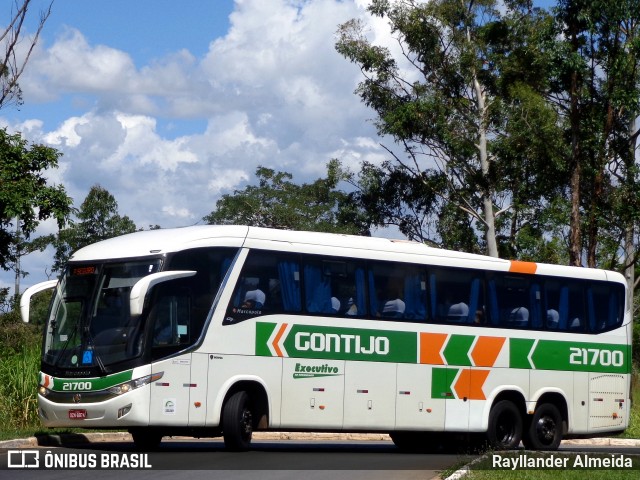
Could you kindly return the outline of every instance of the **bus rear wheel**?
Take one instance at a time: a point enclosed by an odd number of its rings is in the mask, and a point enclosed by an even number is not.
[[[522,438],[523,432],[523,421],[520,412],[514,403],[508,400],[501,400],[492,406],[489,416],[489,424],[487,434],[488,441],[491,447],[500,450],[510,450],[518,447]]]
[[[251,442],[253,430],[253,416],[250,407],[250,399],[248,394],[244,391],[240,391],[233,394],[227,401],[224,406],[222,419],[223,435],[225,446],[228,450],[235,451],[244,451],[248,450]]]
[[[563,429],[562,416],[556,405],[549,403],[543,403],[535,411],[523,440],[525,447],[529,449],[542,450],[556,450],[559,446],[562,439]]]

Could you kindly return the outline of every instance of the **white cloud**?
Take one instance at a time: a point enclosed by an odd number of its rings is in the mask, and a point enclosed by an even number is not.
[[[124,52],[102,45],[93,46],[89,45],[82,33],[74,29],[69,29],[45,52],[39,51],[29,66],[34,72],[36,76],[28,75],[24,79],[37,80],[46,80],[47,90],[60,92],[110,92],[120,90],[124,86],[129,85],[131,77],[135,74],[135,67],[130,57]],[[33,83],[29,83],[25,88],[38,88]]]
[[[335,156],[355,170],[363,159],[379,163],[385,154],[379,149],[374,127],[368,119],[374,116],[353,93],[362,73],[334,50],[335,34],[339,24],[364,14],[363,5],[353,1],[323,0],[291,1],[237,0],[226,35],[211,39],[208,53],[199,59],[186,49],[178,50],[137,68],[129,53],[104,45],[92,45],[78,29],[67,29],[52,45],[39,45],[21,82],[26,102],[43,102],[41,108],[69,112],[54,128],[46,129],[39,118],[25,119],[10,126],[21,129],[29,139],[46,142],[63,152],[56,178],[80,206],[92,185],[99,183],[115,196],[121,213],[130,216],[139,227],[158,224],[165,227],[195,223],[212,211],[218,198],[253,181],[257,165],[291,172],[299,183],[326,174],[325,164]],[[199,131],[182,131],[170,138],[160,126],[170,124],[173,129],[191,120],[201,120]],[[388,27],[375,20],[373,38],[389,41]]]

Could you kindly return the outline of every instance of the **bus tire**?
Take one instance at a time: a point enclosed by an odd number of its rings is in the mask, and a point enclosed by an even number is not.
[[[419,432],[391,432],[389,435],[394,444],[400,449],[406,452],[418,453],[426,450],[423,441],[424,434]]]
[[[523,432],[523,421],[520,412],[514,403],[508,400],[501,400],[492,406],[489,416],[489,422],[487,434],[487,439],[490,446],[495,449],[502,450],[510,450],[518,447],[522,438]]]
[[[142,428],[140,429],[130,430],[134,443],[136,449],[142,451],[152,451],[157,450],[160,444],[163,437],[161,434],[152,430]]]
[[[223,411],[222,423],[223,437],[226,449],[233,451],[245,451],[249,449],[252,437],[253,427],[253,416],[250,407],[250,399],[248,394],[244,391],[240,391],[233,394],[226,402]]]
[[[551,403],[543,403],[536,408],[523,440],[525,447],[529,449],[540,450],[557,450],[562,439],[563,433],[563,422],[561,413],[555,405]]]

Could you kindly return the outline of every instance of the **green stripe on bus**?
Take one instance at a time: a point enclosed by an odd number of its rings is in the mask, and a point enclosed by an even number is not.
[[[256,322],[256,355],[261,356],[271,356],[271,354],[268,345],[268,341],[274,330],[276,326],[276,323]]]
[[[292,326],[285,338],[278,339],[278,335],[273,335],[277,325],[269,322],[256,322],[256,355],[265,356],[271,356],[275,352],[280,352],[285,356],[297,358],[373,361],[384,362],[417,363],[418,349],[418,334],[414,332],[403,332],[384,330],[317,326],[297,324]],[[269,341],[273,343],[270,348]]]
[[[261,356],[282,355],[286,357],[408,363],[418,363],[418,333],[386,330],[335,327],[295,324],[286,329],[285,325],[268,322],[256,322],[256,354]],[[520,338],[508,338],[509,368],[566,371],[585,371],[603,373],[630,373],[630,350],[627,345],[553,340],[539,340]],[[470,354],[477,336],[453,334],[449,336],[442,352],[442,357],[446,365],[466,367],[472,366]],[[278,327],[278,335],[273,335]]]
[[[528,357],[535,342],[533,339],[509,338],[510,368],[530,369],[531,367]]]
[[[431,398],[436,399],[454,398],[452,384],[457,374],[459,369],[435,367],[432,370]]]
[[[284,341],[283,345],[289,357],[294,357],[324,359],[372,361],[407,363],[417,363],[417,332],[401,332],[384,330],[328,327],[303,325],[294,325]]]
[[[547,340],[539,340],[531,356],[534,369],[576,371],[610,373],[630,373],[630,362],[627,354],[628,350],[626,345],[616,345],[600,343],[574,342]]]
[[[565,371],[578,371],[604,373],[630,373],[630,359],[629,350],[626,345],[620,345],[600,343],[563,341],[553,340],[539,340],[535,345],[535,340],[511,338],[509,342],[510,350],[510,367],[514,368]]]
[[[443,355],[448,365],[468,366],[472,365],[469,355],[471,347],[476,337],[469,335],[452,335],[447,343],[446,347],[444,348]]]
[[[129,370],[127,371],[121,372],[104,377],[98,378],[69,379],[67,378],[54,378],[54,381],[52,390],[57,391],[97,391],[109,388],[131,380],[133,374],[133,370]]]

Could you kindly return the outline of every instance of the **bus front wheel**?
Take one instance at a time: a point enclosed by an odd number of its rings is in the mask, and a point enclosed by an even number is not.
[[[253,416],[250,407],[250,399],[248,394],[244,391],[240,391],[233,394],[225,404],[223,411],[222,424],[225,447],[229,450],[236,451],[244,451],[248,450],[251,442],[253,429]]]
[[[142,428],[138,429],[134,429],[130,431],[135,445],[136,449],[142,451],[152,451],[157,450],[162,440],[163,435],[156,431],[149,429]]]
[[[563,429],[562,416],[556,405],[549,403],[545,403],[538,407],[535,411],[523,440],[523,442],[526,448],[538,450],[556,450],[559,446],[562,439]]]
[[[523,432],[523,421],[520,412],[514,403],[508,400],[501,400],[492,406],[489,416],[489,425],[487,433],[487,439],[492,448],[503,450],[509,450],[517,448],[522,438]]]

